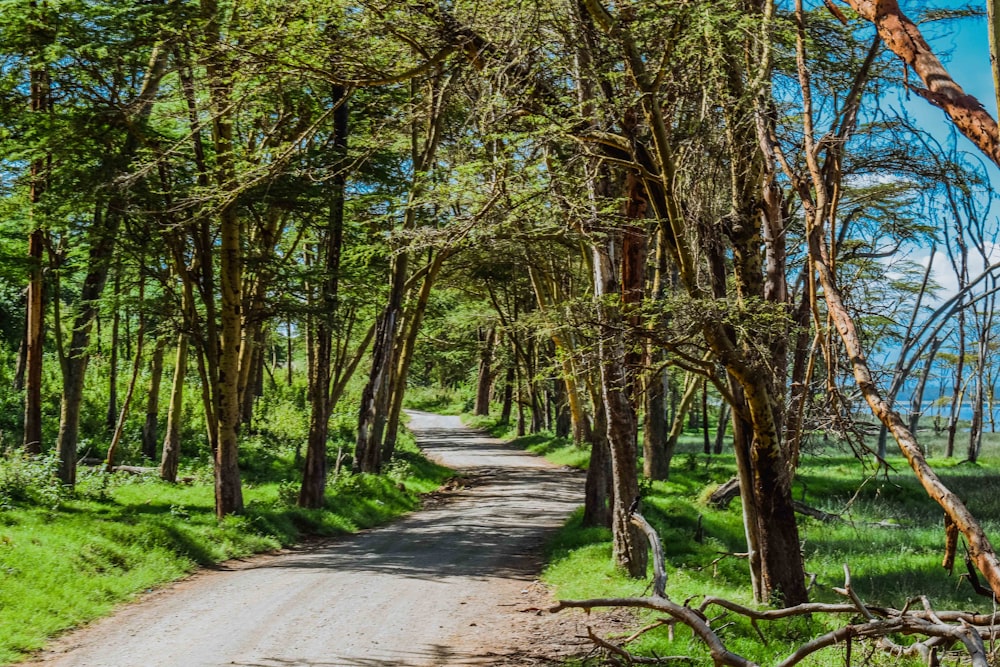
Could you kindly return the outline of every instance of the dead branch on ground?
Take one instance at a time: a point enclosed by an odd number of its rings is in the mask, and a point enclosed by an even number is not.
[[[643,629],[625,640],[624,644],[660,625],[671,627],[677,623],[687,625],[706,646],[716,667],[759,667],[756,663],[729,650],[718,632],[725,626],[713,627],[727,612],[747,618],[763,639],[758,621],[772,621],[814,614],[843,615],[864,620],[847,624],[803,643],[776,666],[792,667],[818,651],[831,646],[849,644],[854,639],[875,640],[877,646],[896,655],[918,655],[930,661],[938,649],[960,644],[970,656],[972,667],[988,667],[988,654],[983,641],[1000,637],[1000,619],[996,615],[961,611],[935,611],[926,595],[913,598],[901,610],[865,604],[852,587],[851,572],[845,563],[845,586],[831,589],[850,601],[845,603],[807,603],[785,608],[754,609],[720,597],[705,596],[697,607],[691,606],[691,599],[679,605],[665,594],[666,572],[662,548],[655,530],[637,511],[629,519],[644,530],[653,548],[654,566],[654,593],[646,597],[600,598],[582,600],[561,600],[549,610],[552,614],[568,608],[590,609],[604,607],[645,608],[665,614],[667,618]],[[588,629],[589,638],[598,646],[608,651],[619,664],[662,664],[682,659],[679,655],[665,659],[633,657],[625,648],[599,638]],[[913,635],[927,638],[910,646],[900,646],[889,639],[893,635]],[[713,607],[721,608],[725,612],[714,619],[706,613]]]

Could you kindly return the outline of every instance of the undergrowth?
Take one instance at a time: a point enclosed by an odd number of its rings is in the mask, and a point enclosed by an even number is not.
[[[901,457],[889,458],[890,469],[876,475],[849,454],[830,446],[804,456],[792,488],[795,498],[813,507],[842,516],[840,521],[824,522],[803,515],[798,518],[807,572],[816,576],[810,596],[813,601],[843,602],[832,588],[844,585],[844,564],[851,566],[854,589],[866,603],[902,608],[913,596],[926,595],[936,609],[993,611],[989,601],[976,595],[968,584],[942,569],[943,529],[941,508],[925,494]],[[714,487],[736,474],[733,455],[708,456],[701,452],[701,438],[692,435],[681,439],[668,482],[643,483],[642,513],[658,531],[664,547],[668,574],[667,594],[672,600],[696,605],[707,595],[727,598],[753,607],[746,560],[736,555],[746,550],[739,499],[723,510],[709,507],[705,501]],[[547,547],[547,565],[542,576],[560,599],[649,595],[650,581],[629,579],[612,566],[610,530],[582,526],[582,509],[572,516]],[[712,622],[729,649],[762,665],[776,664],[803,643],[855,619],[818,615],[760,624],[760,634],[744,618],[732,615]],[[991,535],[1000,531],[1000,480],[994,472],[1000,460],[1000,444],[990,437],[979,465],[934,458],[931,462],[951,489],[964,499]],[[671,638],[666,626],[647,632],[627,646],[628,650],[640,656],[689,656],[688,664],[712,665],[706,648],[685,626],[677,625]],[[513,441],[563,464],[586,466],[588,452],[548,433],[518,438]],[[917,665],[856,641],[850,663],[854,665]],[[844,644],[817,653],[802,665],[846,665]],[[650,612],[639,612],[633,628],[626,628],[618,640],[659,617]],[[497,431],[501,428],[488,420],[470,418],[468,422]],[[945,657],[941,664],[960,665],[964,655]],[[899,644],[911,643],[913,638],[892,637]],[[596,657],[579,664],[602,665]]]

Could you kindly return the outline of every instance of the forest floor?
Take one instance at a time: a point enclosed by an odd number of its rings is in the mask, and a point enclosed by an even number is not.
[[[458,471],[460,476],[428,499],[423,509],[390,525],[351,536],[314,542],[278,553],[229,562],[153,592],[111,616],[61,637],[26,665],[122,666],[233,665],[252,667],[304,666],[551,665],[587,652],[591,644],[581,638],[589,624],[599,631],[620,631],[631,617],[623,613],[590,616],[544,612],[552,599],[536,578],[541,568],[543,545],[582,499],[583,476],[462,426],[459,418],[413,412],[410,427],[426,455]]]

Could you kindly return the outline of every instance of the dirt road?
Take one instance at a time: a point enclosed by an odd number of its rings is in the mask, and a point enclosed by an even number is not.
[[[320,546],[262,558],[221,571],[205,572],[153,594],[106,619],[63,637],[33,664],[114,667],[172,667],[236,665],[249,667],[486,665],[511,664],[511,653],[528,657],[526,647],[509,646],[531,636],[531,624],[547,622],[529,611],[540,549],[546,537],[582,499],[583,476],[552,467],[544,461],[462,427],[458,419],[413,412],[411,426],[426,453],[474,480],[470,488],[392,524]]]

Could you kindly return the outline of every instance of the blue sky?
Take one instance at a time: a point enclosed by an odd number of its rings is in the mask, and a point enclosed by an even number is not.
[[[987,21],[984,17],[932,22],[920,24],[920,29],[936,54],[941,58],[951,75],[967,93],[976,97],[993,116],[997,118],[997,104],[989,58]],[[901,93],[895,100],[887,100],[891,106],[905,109],[908,114],[937,138],[946,147],[953,127],[944,112],[912,93],[907,100]],[[947,1],[921,2],[904,0],[899,4],[911,19],[917,20],[927,7],[943,8],[974,7],[985,11],[985,3]],[[938,301],[945,299],[957,291],[957,279],[943,254],[940,250],[934,262],[934,278],[943,288]],[[982,157],[995,191],[1000,187],[1000,169]],[[981,154],[975,146],[959,134],[959,147],[980,159]],[[926,263],[926,250],[915,253],[914,259]],[[990,255],[1000,260],[1000,247],[991,249]],[[978,267],[971,267],[973,275],[978,273]],[[919,81],[911,71],[911,81]],[[994,217],[998,208],[994,207]]]
[[[983,17],[941,22],[933,22],[920,25],[921,30],[935,52],[944,62],[952,76],[969,94],[974,95],[996,119],[997,106],[989,60],[987,20]],[[909,112],[929,127],[938,127],[938,139],[947,139],[948,123],[944,113],[917,96],[912,96],[908,102],[904,102]],[[911,2],[900,2],[904,11],[915,21],[925,7],[958,7],[971,6],[985,10],[985,3],[943,2]],[[972,144],[963,139],[965,147],[970,151],[975,150]]]

